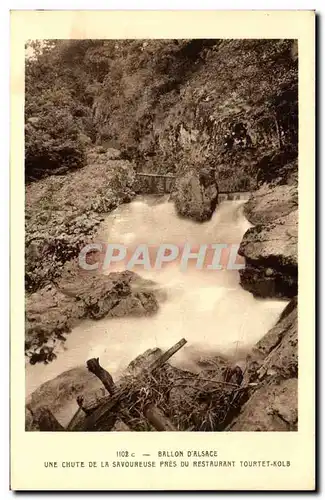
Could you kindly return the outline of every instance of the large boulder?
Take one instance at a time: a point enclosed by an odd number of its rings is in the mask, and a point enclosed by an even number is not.
[[[158,303],[152,289],[148,288],[148,284],[153,286],[153,282],[148,282],[131,271],[114,272],[107,275],[91,273],[87,272],[79,272],[77,275],[72,272],[63,276],[59,283],[60,289],[66,294],[75,298],[77,302],[83,304],[86,317],[93,319],[100,319],[106,316],[114,317],[131,316],[140,316],[154,314],[158,309]]]
[[[218,199],[218,189],[214,169],[209,167],[205,167],[200,169],[192,169],[185,172],[183,176],[179,177],[176,182],[175,190],[172,196],[178,213],[183,216],[193,219],[198,222],[203,222],[210,219],[216,207]]]
[[[276,325],[257,343],[256,348],[248,359],[247,372],[250,381],[256,384],[248,400],[244,405],[239,415],[230,425],[227,430],[236,431],[297,431],[298,419],[298,339],[297,300],[296,296],[287,306]]]
[[[49,362],[53,357],[53,341],[57,339],[65,340],[63,334],[67,333],[82,319],[86,318],[99,320],[104,317],[141,316],[152,315],[158,311],[158,301],[152,288],[153,284],[139,277],[134,273],[129,271],[112,273],[104,275],[83,271],[76,272],[76,266],[71,265],[61,279],[57,282],[57,286],[51,285],[30,295],[26,300],[26,351],[32,363],[40,361]]]
[[[298,256],[297,252],[298,230],[297,186],[277,186],[271,189],[264,185],[260,190],[255,193],[245,207],[245,213],[249,221],[255,225],[246,232],[240,245],[239,254],[245,257],[246,265],[240,272],[241,285],[256,296],[265,297],[293,298],[297,293]]]
[[[33,423],[33,419],[31,413],[35,414],[40,409],[47,406],[62,425],[66,425],[78,408],[76,401],[77,396],[83,396],[85,404],[98,400],[105,395],[105,391],[99,379],[89,372],[86,367],[79,366],[64,372],[53,379],[46,382],[40,386],[30,395],[26,399],[26,430],[33,431],[39,430]]]
[[[233,431],[254,432],[258,431],[267,432],[274,431],[276,432],[297,430],[297,378],[293,378],[277,382],[263,386],[255,392],[244,406],[242,412],[233,425],[227,429]]]
[[[26,351],[34,351],[41,347],[52,338],[60,338],[64,334],[69,331],[76,321],[84,315],[85,311],[83,304],[77,301],[58,290],[54,285],[50,285],[32,294],[26,298],[25,347]]]
[[[248,220],[253,224],[266,224],[276,220],[280,217],[285,217],[298,208],[298,195],[297,184],[291,185],[279,185],[271,187],[265,183],[261,188],[254,193],[244,207],[244,213]]]

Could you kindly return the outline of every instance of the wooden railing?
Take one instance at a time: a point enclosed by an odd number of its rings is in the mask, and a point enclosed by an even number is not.
[[[137,191],[141,193],[156,194],[167,194],[173,191],[176,179],[176,176],[172,174],[154,174],[152,173],[136,172],[138,187]],[[251,191],[219,191],[218,196],[218,202],[229,200],[248,200],[251,194]]]

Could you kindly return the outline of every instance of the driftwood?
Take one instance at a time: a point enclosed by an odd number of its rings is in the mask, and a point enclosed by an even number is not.
[[[149,366],[148,371],[151,372],[155,371],[156,369],[160,367],[166,362],[178,351],[188,342],[183,338],[167,351],[163,354],[155,361]]]
[[[171,422],[164,414],[161,410],[156,407],[156,406],[152,404],[145,407],[144,414],[146,418],[154,428],[158,431],[178,431],[175,427]],[[100,412],[96,413],[90,417],[87,421],[87,428],[84,430],[87,430],[93,426],[96,427],[98,423],[103,421],[108,415],[107,407],[105,404],[105,413]],[[125,419],[122,411],[120,414],[120,419],[127,429],[124,430],[132,430]],[[124,392],[124,388],[119,393],[121,398]],[[115,420],[111,420],[111,425],[114,425]],[[86,408],[82,411],[90,411],[86,409]],[[116,385],[115,390],[116,392]]]
[[[179,350],[186,344],[186,339],[180,341],[152,362],[148,363],[147,357],[140,357],[139,365],[132,363],[123,377],[115,385],[111,375],[100,365],[99,358],[92,358],[87,361],[87,367],[102,383],[109,394],[85,404],[83,395],[79,395],[77,399],[78,409],[65,430],[47,408],[41,408],[34,413],[27,407],[28,430],[57,431],[124,431],[137,431],[150,430],[165,431],[190,430],[219,431],[225,428],[247,398],[250,388],[255,389],[257,384],[251,383],[248,374],[239,367],[224,366],[219,373],[197,378],[193,376],[177,377],[178,371],[163,368],[164,364]],[[171,390],[179,386],[193,387],[188,397]],[[172,414],[173,422],[168,419]]]
[[[100,366],[99,362],[99,358],[93,358],[87,361],[87,366],[88,370],[99,378],[103,384],[105,388],[111,395],[115,392],[116,388],[112,377],[105,369]]]
[[[78,396],[77,403],[79,408],[71,420],[66,429],[60,424],[48,408],[42,407],[38,409],[36,414],[32,414],[34,423],[40,431],[85,431],[110,430],[116,422],[118,415],[120,421],[122,421],[125,430],[132,430],[132,424],[129,424],[124,415],[123,410],[117,414],[112,411],[120,402],[123,395],[131,387],[123,385],[119,387],[115,385],[112,376],[99,364],[99,358],[93,358],[87,361],[87,366],[89,371],[99,378],[110,395],[102,398],[98,401],[89,405],[84,405],[84,401],[82,396]],[[175,427],[161,410],[152,404],[144,408],[144,414],[146,418],[155,429],[159,431],[177,431]],[[142,372],[152,373],[161,367],[165,363],[179,350],[186,344],[186,340],[182,339],[152,363]]]
[[[89,431],[104,430],[102,426],[113,426],[116,419],[113,418],[112,411],[118,404],[124,393],[131,388],[124,386],[118,387],[114,384],[113,379],[109,373],[99,364],[99,358],[93,358],[87,361],[87,366],[89,370],[101,380],[104,386],[111,395],[103,398],[98,402],[88,406],[84,406],[82,398],[78,397],[78,404],[79,408],[68,425],[67,430],[74,431]],[[145,410],[145,416],[153,427],[159,431],[175,431],[176,429],[166,416],[159,409],[150,404]],[[165,363],[179,350],[186,344],[186,340],[182,339],[171,348],[163,354],[148,367],[145,371],[151,373],[158,369]],[[127,426],[128,422],[123,420],[123,411],[120,417]],[[86,412],[86,419],[83,418]]]

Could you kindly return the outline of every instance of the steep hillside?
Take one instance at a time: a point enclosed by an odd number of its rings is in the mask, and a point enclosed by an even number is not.
[[[255,188],[260,165],[276,152],[285,151],[294,157],[297,149],[297,59],[294,45],[291,41],[255,40],[193,40],[189,41],[149,41],[129,42],[129,47],[119,42],[112,66],[112,70],[119,68],[119,74],[108,72],[98,96],[94,99],[95,121],[100,140],[112,141],[129,156],[137,161],[140,168],[165,172],[174,171],[179,172],[190,167],[212,166],[216,170],[222,190]]]
[[[88,143],[94,142],[119,149],[125,157],[137,163],[138,168],[164,172],[181,172],[189,167],[211,166],[216,172],[222,189],[255,189],[259,171],[275,153],[285,152],[281,165],[297,155],[297,50],[294,42],[285,40],[82,40],[78,41],[58,41],[42,48],[36,60],[30,60],[27,67],[26,88],[27,147],[26,164],[27,177],[46,175],[67,168],[76,168],[84,164],[83,152]],[[35,136],[35,127],[45,135],[42,141],[39,133]],[[44,158],[46,149],[51,151],[47,163]]]

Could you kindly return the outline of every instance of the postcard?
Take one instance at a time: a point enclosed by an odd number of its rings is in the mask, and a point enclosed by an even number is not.
[[[315,279],[314,275],[315,133],[315,11],[94,11],[11,11],[11,489],[20,491],[63,490],[311,491],[315,489]]]

